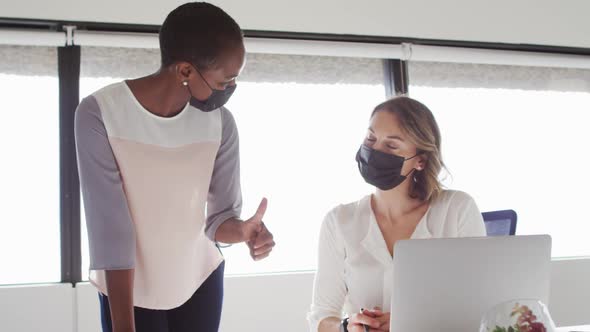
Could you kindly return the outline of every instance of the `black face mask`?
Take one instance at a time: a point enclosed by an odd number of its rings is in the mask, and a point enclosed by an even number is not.
[[[190,102],[189,100],[190,105],[202,111],[206,112],[210,112],[221,107],[226,104],[236,89],[236,85],[227,86],[225,90],[218,90],[211,87],[197,68],[193,65],[203,80],[206,84],[212,91],[212,93],[206,100],[202,101],[195,98],[190,90],[190,87],[187,86],[191,95]]]
[[[382,151],[375,150],[363,144],[358,151],[356,157],[359,170],[366,182],[384,191],[390,190],[396,187],[404,181],[414,170],[410,171],[407,175],[401,175],[402,168],[404,161],[409,160],[417,156],[417,155],[406,159],[402,157],[381,152]]]

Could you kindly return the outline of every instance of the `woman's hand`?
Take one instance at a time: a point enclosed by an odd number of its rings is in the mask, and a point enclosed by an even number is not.
[[[351,332],[389,332],[390,324],[390,313],[383,313],[380,308],[377,307],[372,310],[361,309],[361,313],[356,314],[351,317],[349,321],[348,330]],[[368,329],[365,328],[366,325]]]
[[[381,324],[381,325],[378,330],[378,331],[389,332],[390,330],[390,316],[391,316],[389,312],[384,313],[379,310],[379,314],[375,317]]]
[[[348,331],[351,332],[381,332],[380,328],[382,323],[377,316],[373,312],[373,311],[362,309],[360,310],[362,311],[353,315],[349,318]]]
[[[255,260],[260,260],[266,258],[271,252],[275,245],[274,239],[272,233],[267,228],[262,220],[266,211],[267,205],[267,200],[265,197],[261,202],[254,216],[241,224],[242,232],[242,241],[246,242],[249,248],[251,257]]]

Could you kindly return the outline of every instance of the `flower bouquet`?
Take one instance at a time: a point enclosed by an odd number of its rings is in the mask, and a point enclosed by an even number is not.
[[[497,305],[487,312],[482,319],[480,327],[480,332],[555,332],[555,326],[546,307],[542,302],[535,300],[514,300]]]

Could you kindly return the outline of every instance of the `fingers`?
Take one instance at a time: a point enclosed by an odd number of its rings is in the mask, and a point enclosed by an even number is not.
[[[371,332],[375,332],[378,331],[371,328],[367,328],[363,325],[357,324],[358,325],[353,325],[349,323],[348,328],[349,332],[365,332],[369,331]]]
[[[358,313],[353,315],[349,322],[349,324],[356,325],[360,325],[360,324],[369,326],[371,328],[376,329],[380,328],[381,324],[381,322],[375,318],[364,314]]]
[[[348,326],[348,331],[353,332],[379,332],[390,331],[388,330],[384,330],[381,328],[374,328],[368,327],[364,325],[356,325],[351,327],[351,325]]]
[[[250,249],[250,255],[252,258],[252,259],[256,261],[261,260],[269,256],[271,251],[272,251],[272,247],[258,254],[256,254],[256,253],[252,246],[249,245]]]
[[[364,314],[370,317],[376,318],[381,316],[382,314],[382,312],[381,311],[376,309],[372,310],[365,309],[361,309],[363,314]]]
[[[380,316],[384,315],[383,314],[383,312],[381,308],[382,307],[376,306],[375,306],[372,311],[375,315]]]
[[[247,220],[249,221],[244,221],[241,226],[242,228],[242,241],[250,242],[254,243],[255,240],[258,234],[260,226],[260,224],[255,222],[251,220]]]
[[[390,327],[390,315],[392,315],[388,312],[384,313],[381,313],[383,314],[379,317],[376,318],[381,322],[381,325],[380,330],[385,331],[389,331]]]
[[[271,237],[271,240],[260,247],[255,247],[254,242],[255,241],[248,242],[248,246],[250,250],[250,254],[253,259],[257,261],[265,258],[268,257],[275,245],[275,242],[274,242]]]
[[[348,326],[348,331],[353,332],[383,332],[381,329],[377,328],[372,328],[366,325],[354,325],[351,327],[350,323]]]
[[[254,248],[257,249],[273,242],[274,244],[272,232],[271,234],[263,223],[263,227],[260,233],[258,233],[255,239],[254,244]]]
[[[254,249],[253,252],[255,256],[259,256],[270,252],[273,248],[275,246],[275,242],[274,241],[270,241],[272,242],[268,243],[261,247],[255,248],[257,247],[252,248]]]

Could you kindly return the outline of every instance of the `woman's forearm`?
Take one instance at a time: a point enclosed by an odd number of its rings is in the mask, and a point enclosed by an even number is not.
[[[341,319],[340,319],[336,317],[329,317],[320,321],[318,328],[318,332],[340,332]]]
[[[215,234],[215,240],[222,243],[233,244],[243,242],[246,240],[243,228],[243,221],[235,218],[230,218],[221,224],[218,228]]]
[[[106,270],[106,280],[112,325],[114,332],[135,332],[133,296],[134,269],[130,269],[126,270]]]

